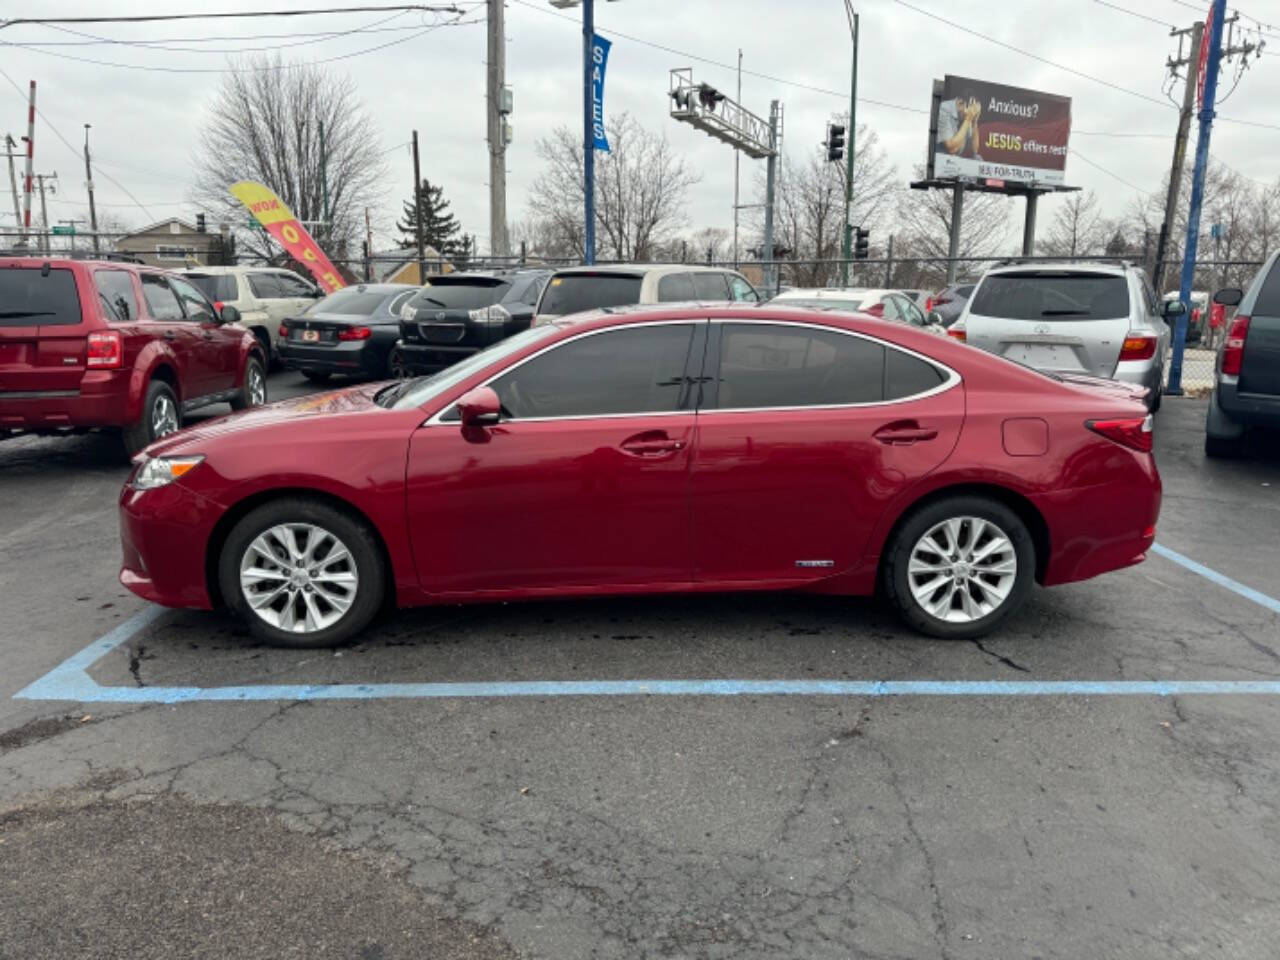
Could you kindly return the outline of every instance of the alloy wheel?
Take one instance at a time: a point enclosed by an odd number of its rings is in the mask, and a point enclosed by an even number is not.
[[[250,406],[260,406],[266,402],[266,387],[264,375],[259,367],[255,364],[250,364],[248,372],[247,394]]]
[[[179,428],[176,404],[171,397],[161,394],[156,397],[152,406],[151,415],[151,431],[153,440],[175,433]]]
[[[314,633],[331,627],[343,617],[355,602],[359,585],[359,575],[353,556],[347,546],[331,532],[315,524],[296,522],[275,525],[262,532],[246,548],[239,565],[241,591],[249,608],[266,623],[280,630],[298,634]]]
[[[925,532],[912,549],[908,563],[907,578],[911,592],[917,604],[932,617],[950,623],[970,623],[987,617],[1000,608],[1008,598],[1017,578],[1017,555],[1010,537],[993,521],[973,516],[960,516],[941,521]]]

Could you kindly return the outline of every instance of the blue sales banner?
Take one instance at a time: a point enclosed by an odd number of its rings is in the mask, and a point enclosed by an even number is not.
[[[611,42],[598,34],[594,34],[592,50],[592,121],[595,149],[608,153],[610,149],[605,130],[603,116],[603,103],[605,75]]]

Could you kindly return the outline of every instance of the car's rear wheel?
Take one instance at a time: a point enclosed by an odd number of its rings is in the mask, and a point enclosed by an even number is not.
[[[381,605],[387,576],[376,537],[366,524],[329,505],[308,499],[284,498],[256,508],[237,523],[226,540],[219,561],[219,579],[222,595],[231,609],[245,620],[253,634],[274,645],[307,648],[333,646],[350,640],[369,624]]]
[[[151,443],[180,429],[182,424],[182,415],[176,394],[168,384],[160,380],[152,380],[148,385],[143,404],[142,415],[138,421],[123,430],[123,439],[127,454],[132,457]]]
[[[1023,604],[1033,584],[1035,565],[1035,547],[1027,527],[1014,511],[998,501],[976,496],[956,496],[933,502],[910,516],[900,527],[889,546],[883,572],[886,594],[905,621],[917,631],[940,638],[969,639],[987,634]]]
[[[241,391],[229,402],[233,410],[240,411],[252,407],[264,405],[267,401],[267,391],[266,378],[262,362],[254,356],[250,356],[246,361],[242,387]]]
[[[1204,445],[1204,450],[1207,457],[1220,459],[1240,457],[1242,449],[1242,438],[1238,437],[1230,438],[1222,438],[1206,435]]]
[[[324,383],[328,382],[332,375],[330,371],[322,371],[306,370],[302,372],[306,379],[314,383]]]
[[[403,352],[397,347],[393,347],[388,353],[387,366],[387,374],[390,379],[403,379],[408,376],[408,372],[404,360]]]

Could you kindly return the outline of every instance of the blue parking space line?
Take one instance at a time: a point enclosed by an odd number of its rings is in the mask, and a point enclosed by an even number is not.
[[[811,679],[659,679],[563,681],[559,680],[468,682],[342,684],[284,684],[207,687],[154,686],[150,687],[102,686],[86,672],[99,659],[157,621],[168,611],[153,605],[142,610],[16,694],[16,699],[73,701],[85,703],[153,703],[327,700],[640,696],[726,696],[953,697],[1177,696],[1186,695],[1280,695],[1280,680],[833,680]],[[1280,601],[1242,584],[1160,544],[1153,544],[1152,551],[1278,614]]]
[[[1280,615],[1280,600],[1260,592],[1158,543],[1153,543],[1151,551],[1182,566],[1187,569]]]

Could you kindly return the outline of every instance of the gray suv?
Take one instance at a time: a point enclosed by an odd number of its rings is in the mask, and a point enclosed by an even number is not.
[[[1172,334],[1167,319],[1178,315],[1187,308],[1177,301],[1160,306],[1143,271],[1129,264],[1065,262],[1025,262],[998,266],[988,271],[978,283],[961,316],[947,333],[976,347],[1032,367],[1053,373],[1118,380],[1145,388],[1148,408],[1154,411],[1162,399],[1165,361]]]

